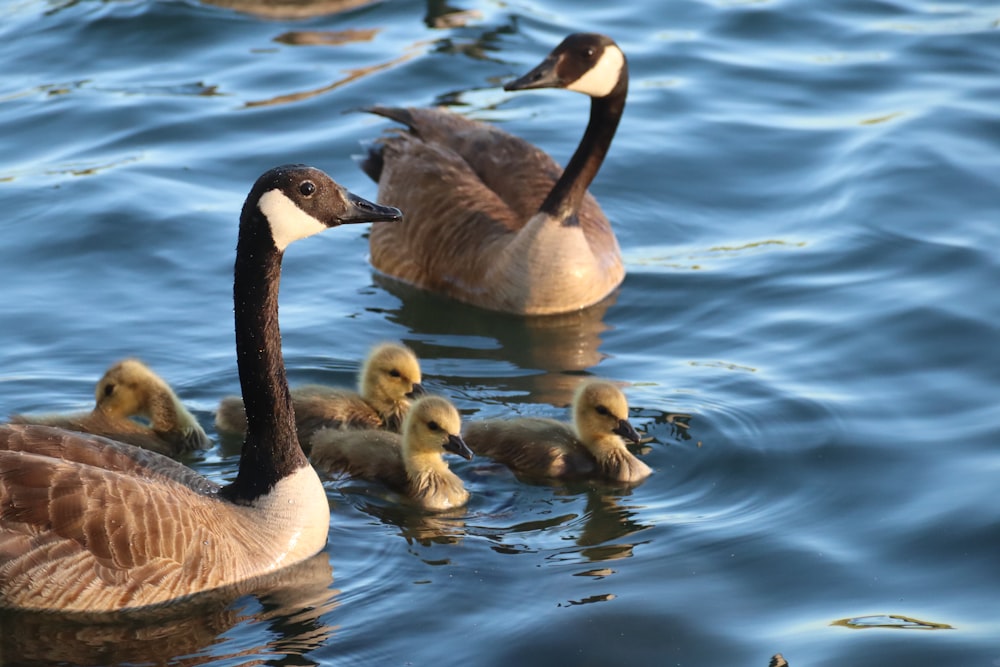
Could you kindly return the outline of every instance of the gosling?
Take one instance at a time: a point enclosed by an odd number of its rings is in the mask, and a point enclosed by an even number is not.
[[[448,400],[435,396],[425,396],[415,402],[404,421],[401,435],[381,430],[350,430],[324,429],[315,434],[312,441],[310,460],[317,469],[326,473],[346,473],[354,477],[380,483],[406,496],[425,510],[440,511],[463,506],[470,497],[460,478],[450,469],[443,456],[447,451],[471,460],[474,456],[460,435],[461,421],[458,411]]]
[[[615,384],[601,380],[589,380],[578,387],[573,400],[573,425],[546,418],[524,418],[489,420],[467,423],[462,433],[470,449],[475,453],[495,460],[507,466],[518,475],[530,479],[595,479],[613,482],[636,483],[651,475],[652,469],[628,450],[625,440],[639,443],[639,435],[628,420],[627,398]]]
[[[359,374],[359,388],[357,393],[348,389],[311,384],[293,388],[291,392],[299,441],[307,452],[312,436],[322,429],[383,429],[398,433],[410,406],[410,400],[424,393],[420,366],[416,355],[406,346],[394,343],[381,343],[369,352]],[[238,395],[222,398],[216,414],[216,427],[220,435],[227,437],[242,436],[246,430],[246,418],[242,400]]]
[[[197,449],[207,449],[212,444],[205,431],[164,380],[138,359],[128,358],[110,366],[95,387],[95,407],[89,412],[69,414],[11,415],[10,423],[47,425],[101,436],[154,451],[169,456],[176,457]],[[148,426],[137,421],[136,417],[147,420]]]

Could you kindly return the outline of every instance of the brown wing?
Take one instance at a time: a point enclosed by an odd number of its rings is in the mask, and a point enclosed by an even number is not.
[[[399,109],[378,107],[372,111],[404,124],[423,145],[434,147],[443,153],[450,153],[460,160],[461,179],[471,181],[475,180],[497,196],[509,212],[499,216],[501,222],[511,230],[520,229],[533,214],[537,212],[543,200],[562,173],[562,168],[546,153],[530,143],[495,126],[465,117],[440,108],[415,108]],[[426,162],[435,158],[433,154],[418,154],[407,156],[408,164],[416,168],[426,168]],[[383,139],[387,145],[399,139],[397,134]],[[462,204],[467,206],[471,200],[463,197]]]
[[[11,424],[33,424],[51,426],[72,431],[100,436],[122,443],[126,443],[168,456],[172,456],[195,448],[204,449],[211,444],[206,435],[197,424],[195,429],[187,433],[176,431],[157,432],[128,418],[112,417],[101,411],[95,410],[88,413],[83,413],[60,415],[12,415]]]
[[[186,594],[185,587],[202,585],[214,576],[206,563],[215,562],[228,547],[207,529],[220,520],[218,509],[223,503],[214,496],[217,486],[172,460],[135,447],[40,426],[9,426],[0,428],[0,605],[39,606],[37,596],[45,596],[45,606],[56,608],[85,600],[95,610],[121,602],[145,604],[146,596]]]
[[[495,259],[499,245],[509,242],[511,234],[520,230],[535,213],[563,170],[550,157],[533,145],[498,128],[439,109],[398,109],[378,108],[373,111],[408,125],[410,132],[395,131],[380,139],[379,202],[401,208],[405,212],[402,224],[374,223],[369,237],[372,263],[380,271],[428,289],[467,299],[484,287],[477,284],[485,263]],[[619,262],[617,242],[608,221],[593,197],[587,194],[577,215],[589,244],[595,255],[610,253],[612,263]]]
[[[569,426],[558,421],[538,418],[521,418],[508,420],[490,420],[466,423],[463,427],[463,436],[471,450],[477,454],[493,459],[524,475],[542,477],[567,477],[585,474],[594,467],[593,459],[588,456]]]
[[[398,434],[379,430],[347,430],[325,429],[318,432],[312,437],[310,459],[317,469],[328,474],[335,473],[345,473],[358,478],[382,483],[394,489],[406,489],[407,479],[401,451],[401,438]]]

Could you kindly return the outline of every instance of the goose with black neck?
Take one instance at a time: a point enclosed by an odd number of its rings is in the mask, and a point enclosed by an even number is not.
[[[46,426],[8,425],[0,427],[0,607],[66,612],[106,612],[146,608],[263,577],[311,557],[325,547],[329,526],[329,506],[321,482],[299,447],[285,373],[278,322],[278,293],[282,255],[288,244],[340,224],[401,220],[400,210],[370,203],[349,193],[321,171],[302,165],[287,165],[264,172],[251,189],[241,213],[234,281],[237,362],[249,426],[235,481],[222,487],[171,459],[118,442]]]

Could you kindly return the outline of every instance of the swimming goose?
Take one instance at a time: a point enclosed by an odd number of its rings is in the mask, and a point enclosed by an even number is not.
[[[639,436],[628,420],[628,405],[625,396],[617,386],[610,382],[590,379],[579,386],[573,400],[573,426],[552,419],[536,418],[497,419],[465,423],[463,434],[470,449],[478,455],[489,457],[510,467],[515,473],[531,478],[575,479],[580,478],[600,479],[616,482],[638,482],[652,473],[651,469],[628,450],[625,441],[639,442]]]
[[[17,414],[10,416],[11,423],[46,425],[98,435],[148,449],[169,456],[177,456],[196,449],[206,449],[212,445],[204,430],[194,417],[183,405],[168,384],[141,361],[131,358],[120,361],[108,368],[96,386],[94,409],[85,413],[45,415]],[[131,417],[140,417],[149,421],[149,426],[136,421]]]
[[[318,553],[326,543],[329,526],[329,506],[321,482],[298,444],[282,355],[278,316],[278,296],[282,256],[288,244],[339,224],[400,219],[398,209],[376,205],[352,195],[320,171],[303,165],[288,165],[265,172],[251,188],[241,214],[234,275],[234,291],[237,364],[249,423],[235,480],[221,487],[174,460],[122,443],[52,427],[35,425],[0,425],[0,606],[39,610],[104,612],[156,605],[272,573]]]
[[[369,238],[372,265],[379,271],[407,283],[487,309],[529,315],[576,311],[601,301],[623,281],[624,269],[616,237],[595,199],[587,191],[610,146],[624,108],[628,84],[627,59],[612,39],[598,34],[572,34],[531,72],[505,85],[507,91],[557,87],[591,96],[591,113],[588,128],[564,171],[540,149],[491,125],[465,118],[442,109],[374,107],[368,110],[406,125],[410,132],[392,132],[375,143],[361,166],[378,185],[378,201],[407,211],[403,225],[373,224]]]
[[[380,428],[398,432],[410,404],[410,399],[423,393],[421,370],[416,355],[406,346],[394,343],[383,343],[376,346],[369,352],[359,374],[359,389],[357,393],[349,390],[312,384],[293,388],[291,392],[299,441],[306,449],[312,435],[321,428]],[[222,435],[243,434],[246,428],[246,419],[242,399],[236,395],[222,399],[216,414],[216,428]]]
[[[465,505],[469,495],[460,478],[452,472],[443,458],[445,451],[470,459],[474,456],[460,436],[461,420],[458,412],[450,402],[438,396],[426,396],[416,400],[404,420],[402,435],[380,430],[322,430],[312,437],[310,460],[320,471],[328,473],[342,472],[358,478],[381,483],[407,496],[425,509],[438,511]]]

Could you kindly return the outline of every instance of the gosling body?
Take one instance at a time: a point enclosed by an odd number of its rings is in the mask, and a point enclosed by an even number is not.
[[[652,469],[628,450],[626,440],[637,443],[639,436],[629,421],[627,399],[617,386],[607,381],[592,380],[581,384],[574,395],[572,424],[544,418],[524,418],[485,420],[466,423],[462,432],[473,453],[493,459],[509,467],[517,474],[528,478],[565,480],[588,479],[632,483],[641,481],[651,474]]]
[[[323,428],[366,429],[383,429],[398,432],[413,398],[423,393],[421,369],[416,355],[406,346],[394,343],[384,343],[374,347],[367,356],[359,374],[358,391],[315,384],[304,385],[292,388],[291,392],[299,441],[307,451],[312,436]],[[227,436],[242,435],[246,429],[246,418],[242,399],[236,395],[222,399],[216,414],[216,427],[220,434]]]
[[[471,460],[473,455],[462,439],[460,416],[452,404],[442,397],[428,396],[416,401],[404,421],[402,435],[384,431],[346,431],[330,429],[318,432],[312,439],[310,459],[317,469],[328,474],[345,473],[354,477],[380,483],[406,496],[424,509],[438,511],[461,506],[467,502],[469,494],[461,480],[449,467],[443,457],[447,451]]]
[[[68,430],[88,433],[137,446],[169,456],[178,456],[197,449],[206,449],[211,446],[211,441],[195,417],[186,409],[169,384],[138,359],[125,359],[110,366],[95,387],[95,407],[89,412],[70,414],[17,414],[11,416],[11,423],[48,425]],[[135,421],[135,416],[148,421],[148,425]]]

